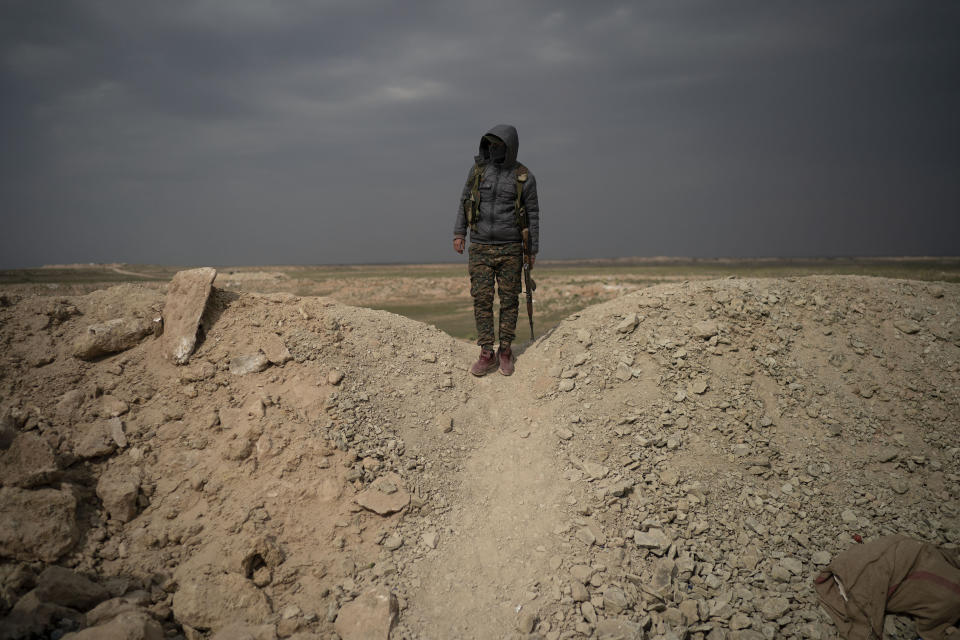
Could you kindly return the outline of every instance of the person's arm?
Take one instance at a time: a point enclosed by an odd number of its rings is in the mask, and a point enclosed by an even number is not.
[[[531,247],[531,265],[539,250],[539,206],[536,179],[532,173],[528,173],[528,177],[523,190],[523,204],[527,214]]]
[[[471,179],[473,175],[473,168],[472,165],[462,191],[456,215],[453,233],[454,237],[454,250],[459,253],[463,252],[467,230],[467,221],[464,206],[470,195]]]

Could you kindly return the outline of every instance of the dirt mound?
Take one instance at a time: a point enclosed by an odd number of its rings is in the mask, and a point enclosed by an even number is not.
[[[664,285],[642,290],[572,316],[520,354],[515,377],[472,378],[467,371],[477,349],[428,326],[396,315],[286,294],[256,295],[213,289],[200,325],[198,346],[185,366],[175,366],[146,328],[109,345],[121,352],[78,359],[76,346],[92,325],[150,327],[164,311],[164,293],[156,287],[125,285],[79,297],[5,297],[1,310],[0,611],[12,638],[105,625],[190,637],[371,637],[393,627],[393,638],[580,637],[836,637],[816,601],[810,580],[820,566],[859,537],[903,533],[955,550],[960,543],[958,387],[960,346],[960,286],[853,277],[814,277],[789,280],[727,280]],[[57,599],[48,583],[69,586],[87,598]],[[72,570],[42,578],[51,565]]]

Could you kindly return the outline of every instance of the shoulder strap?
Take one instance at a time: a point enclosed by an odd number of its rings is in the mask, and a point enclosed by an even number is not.
[[[529,172],[528,168],[518,162],[516,164],[516,178],[518,183],[526,182]]]
[[[522,230],[528,228],[528,222],[525,208],[522,203],[523,186],[528,178],[529,171],[522,163],[516,162],[516,191],[515,214],[518,227]]]
[[[479,163],[475,162],[470,179],[470,193],[469,200],[464,203],[466,216],[467,221],[472,231],[477,232],[477,227],[480,199],[479,188],[485,168]]]

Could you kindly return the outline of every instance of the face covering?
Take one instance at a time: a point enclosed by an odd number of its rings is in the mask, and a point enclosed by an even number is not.
[[[502,143],[491,144],[488,148],[491,160],[496,163],[502,163],[506,156],[506,146]]]
[[[485,140],[487,141],[487,150],[491,162],[501,163],[505,160],[506,154],[506,146],[500,139],[493,136],[485,136]]]

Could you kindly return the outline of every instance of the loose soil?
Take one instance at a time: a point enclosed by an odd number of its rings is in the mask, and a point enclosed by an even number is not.
[[[0,616],[10,615],[47,565],[64,565],[109,587],[112,594],[146,593],[140,606],[172,637],[211,637],[231,624],[262,625],[263,637],[332,638],[342,608],[373,587],[396,595],[400,611],[391,638],[588,638],[615,620],[650,638],[835,638],[837,631],[817,603],[811,580],[829,557],[853,544],[852,538],[902,533],[955,552],[960,544],[960,285],[852,276],[816,276],[803,278],[706,280],[646,286],[568,316],[532,344],[519,346],[516,375],[474,378],[467,372],[477,348],[417,321],[320,297],[231,291],[218,280],[202,322],[202,341],[186,367],[172,365],[152,336],[123,352],[89,362],[72,357],[73,342],[92,324],[125,317],[154,318],[164,310],[164,286],[130,283],[78,296],[30,295],[16,288],[0,297],[0,407],[3,417],[2,502],[50,491],[76,497],[75,532],[57,557],[41,556],[38,540],[13,544],[14,533],[45,531],[39,514],[12,513],[0,530]],[[290,354],[260,372],[237,375],[237,357],[257,354],[279,338]],[[361,505],[369,495],[401,505],[382,514]],[[889,618],[891,637],[912,638],[906,619]],[[43,471],[21,464],[24,452],[53,462]]]

